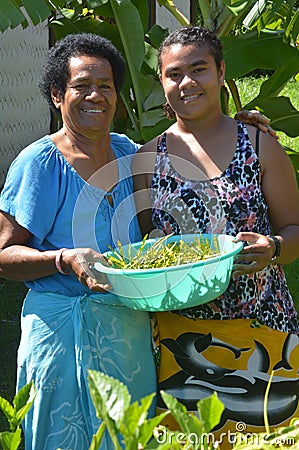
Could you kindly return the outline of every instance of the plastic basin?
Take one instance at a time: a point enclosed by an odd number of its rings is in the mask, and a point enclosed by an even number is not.
[[[162,268],[126,270],[103,266],[100,262],[95,263],[95,272],[105,273],[114,293],[115,293],[123,304],[132,309],[148,311],[162,311],[182,309],[191,307],[206,303],[213,300],[225,292],[230,280],[234,257],[243,247],[243,242],[233,242],[234,237],[228,235],[194,234],[170,236],[166,243],[182,240],[188,242],[194,241],[194,236],[208,238],[212,246],[214,235],[217,239],[221,254],[217,256],[193,263]],[[131,246],[131,251],[140,247],[141,241],[127,246],[123,246],[124,254]],[[147,247],[153,244],[157,239],[147,240]],[[110,252],[106,252],[104,256],[109,256]]]

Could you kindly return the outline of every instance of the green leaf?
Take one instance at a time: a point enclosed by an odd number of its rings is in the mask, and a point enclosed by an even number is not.
[[[6,16],[0,11],[0,31],[4,31],[10,27],[10,22]]]
[[[279,69],[287,64],[295,58],[299,56],[297,49],[287,44],[283,41],[283,34],[276,32],[263,32],[259,35],[256,31],[244,35],[223,37],[221,39],[223,45],[224,57],[226,64],[226,79],[232,79],[241,77],[258,68],[263,69],[270,69],[274,70]]]
[[[168,33],[168,30],[163,28],[159,25],[156,24],[151,27],[151,28],[147,33],[148,36],[150,40],[154,47],[154,48],[158,49],[160,46],[162,42]]]
[[[144,32],[142,23],[138,11],[131,1],[127,0],[110,0],[111,5],[121,39],[133,87],[134,95],[136,103],[138,119],[140,123],[139,126],[142,127],[142,107],[144,99],[139,84],[139,79],[141,67],[143,63],[145,51],[144,40]]]
[[[0,435],[0,443],[3,450],[16,450],[18,449],[20,444],[21,444],[21,428],[17,428],[14,433],[10,432],[1,432]]]
[[[22,13],[20,9],[16,7],[13,1],[9,0],[1,0],[1,14],[7,19],[7,23],[8,21],[11,28],[14,28],[21,24],[25,19],[25,17]],[[2,31],[4,31],[3,28]]]
[[[15,397],[14,396],[13,402],[15,409],[17,424],[20,425],[28,411],[29,411],[34,401],[36,394],[36,390],[34,386],[33,381],[32,381],[19,390]]]
[[[163,391],[161,391],[161,396],[167,407],[178,424],[180,428],[187,436],[194,432],[198,435],[202,434],[203,429],[203,425],[195,415],[188,413],[187,408],[176,399],[170,395]]]
[[[299,54],[298,51],[296,56],[292,58],[281,67],[274,72],[271,77],[262,84],[260,90],[260,95],[263,97],[272,96],[277,96],[287,83],[299,70]]]
[[[142,118],[143,116],[143,123],[144,127],[149,126],[153,126],[165,118],[164,114],[161,108],[160,109],[156,109],[144,112]]]
[[[215,391],[212,395],[197,402],[197,408],[203,425],[203,429],[205,433],[209,433],[214,427],[220,423],[221,416],[225,408],[222,402],[218,398]]]
[[[142,423],[139,429],[139,439],[138,441],[144,448],[152,437],[153,436],[153,432],[155,429],[168,414],[168,411],[165,412],[155,417],[147,420],[146,422]]]
[[[25,8],[33,24],[36,25],[39,23],[43,22],[45,20],[50,16],[51,12],[46,3],[42,0],[21,0],[23,1],[23,5]]]
[[[92,440],[90,445],[89,450],[98,450],[102,441],[106,427],[105,423],[103,422],[102,422],[97,431],[96,434],[93,435]]]
[[[102,418],[106,425],[116,449],[120,448],[117,438],[118,427],[127,411],[131,398],[127,387],[119,381],[100,372],[89,370],[88,373],[88,383],[91,396],[96,411],[97,417]]]
[[[149,94],[146,98],[144,102],[144,110],[147,111],[155,108],[159,108],[160,112],[159,115],[162,111],[163,110],[161,108],[165,102],[165,98],[164,93],[162,86],[153,79],[150,79],[150,77],[148,77],[148,82],[149,80],[151,89]]]
[[[291,103],[289,98],[282,96],[278,97],[270,97],[266,98],[262,97],[258,97],[251,102],[247,105],[245,105],[245,109],[251,109],[256,107],[266,116],[271,119],[271,126],[277,130],[282,131],[291,137],[295,137],[299,135],[299,111],[296,110]]]
[[[140,400],[140,405],[137,401],[133,403],[128,407],[121,423],[119,429],[125,438],[125,444],[128,439],[130,441],[133,437],[137,444],[138,443],[139,433],[139,428],[142,424],[146,422],[148,411],[156,394],[152,394],[145,397]]]
[[[0,397],[0,407],[3,412],[7,418],[9,422],[10,423],[14,418],[14,409],[12,405],[5,399],[2,397]]]

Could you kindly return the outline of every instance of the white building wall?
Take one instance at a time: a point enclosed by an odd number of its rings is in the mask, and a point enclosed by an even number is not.
[[[17,154],[27,145],[50,131],[50,118],[49,109],[45,101],[41,96],[37,84],[40,71],[48,46],[48,29],[45,23],[38,26],[30,26],[23,30],[21,26],[13,30],[9,29],[0,34],[0,188],[4,182],[8,167]]]
[[[174,16],[164,7],[160,7],[157,1],[156,8],[156,23],[162,27],[167,28],[171,31],[182,26]],[[181,12],[190,20],[190,0],[175,0],[174,2],[179,11]]]

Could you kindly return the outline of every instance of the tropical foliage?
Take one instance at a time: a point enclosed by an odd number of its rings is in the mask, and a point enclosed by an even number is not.
[[[13,400],[12,405],[4,398],[0,396],[0,408],[8,420],[9,431],[0,432],[0,444],[2,449],[7,450],[15,450],[19,448],[22,440],[22,434],[21,425],[26,415],[32,406],[36,395],[36,390],[32,381],[18,391]]]
[[[188,412],[185,406],[173,397],[165,392],[160,392],[164,402],[168,410],[162,414],[153,418],[148,418],[148,412],[155,394],[144,397],[138,402],[131,403],[131,397],[126,386],[118,380],[112,378],[100,372],[90,370],[88,383],[91,396],[98,417],[103,420],[97,432],[93,437],[89,450],[99,450],[106,429],[109,434],[115,449],[120,450],[124,448],[128,450],[142,449],[155,450],[189,450],[220,450],[227,447],[225,440],[225,432],[222,436],[225,442],[217,441],[212,431],[220,422],[224,407],[223,403],[219,400],[216,393],[197,402],[197,415]],[[299,420],[294,418],[288,427],[280,427],[271,433],[267,421],[267,404],[271,380],[264,397],[265,429],[262,433],[247,433],[236,432],[231,434],[235,437],[228,440],[233,450],[273,450],[278,448],[292,450],[298,449],[299,429]],[[171,431],[161,424],[162,419],[170,413],[178,424],[177,430]]]
[[[256,108],[270,118],[273,128],[294,137],[299,135],[299,113],[291,103],[289,98],[279,95],[289,79],[297,79],[299,70],[298,36],[299,30],[299,15],[298,2],[290,0],[197,0],[197,22],[215,31],[222,41],[227,68],[226,79],[227,90],[224,94],[224,108],[227,108],[227,94],[233,97],[237,110]],[[50,27],[54,30],[56,39],[73,32],[83,31],[99,33],[109,38],[125,57],[128,69],[127,79],[122,93],[113,128],[119,132],[123,132],[140,142],[147,141],[165,129],[169,124],[162,111],[164,96],[158,79],[157,68],[157,49],[167,30],[155,25],[148,29],[149,17],[148,0],[142,0],[3,0],[0,6],[0,31],[21,24],[26,27],[29,19],[35,24],[48,18]],[[269,76],[261,86],[259,94],[253,98],[245,105],[241,103],[234,80],[260,70],[265,70]],[[157,0],[157,7],[167,8],[178,20],[178,26],[189,24],[188,20],[178,9],[172,0]]]

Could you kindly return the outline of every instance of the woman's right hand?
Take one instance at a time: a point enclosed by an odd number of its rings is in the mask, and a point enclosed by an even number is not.
[[[104,265],[109,265],[107,259],[101,254],[90,248],[76,248],[74,249],[66,249],[61,253],[60,262],[62,269],[66,272],[73,272],[79,281],[79,282],[93,291],[100,292],[105,292],[111,289],[105,274],[100,274],[95,277],[95,273],[92,269],[95,262],[100,262]]]

